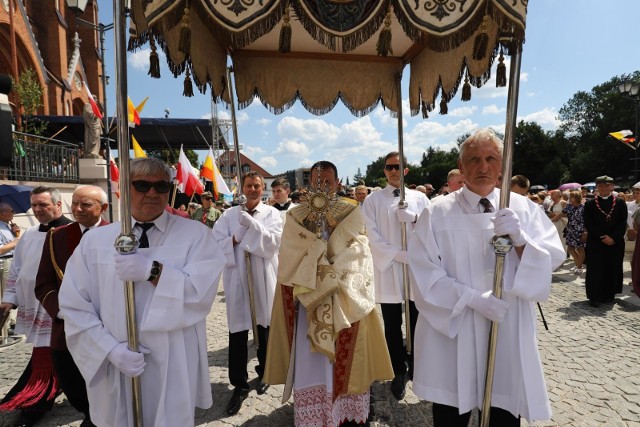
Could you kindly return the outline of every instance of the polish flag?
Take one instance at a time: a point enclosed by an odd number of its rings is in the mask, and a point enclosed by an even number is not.
[[[213,153],[211,147],[207,156],[201,170],[201,177],[213,183],[214,191],[216,200],[218,200],[220,194],[231,194],[231,192],[228,188],[226,184],[215,163]]]
[[[200,194],[204,191],[204,187],[198,176],[196,169],[193,167],[184,153],[182,146],[181,146],[177,168],[176,179],[178,182],[178,189],[189,196],[191,196],[195,193]]]
[[[88,85],[84,81],[83,83],[85,88],[87,92],[89,100],[90,103],[92,108],[93,114],[102,120],[103,116],[92,94],[89,89]]]
[[[112,157],[110,160],[110,172],[111,190],[114,194],[115,193],[118,198],[120,197],[119,180],[119,170]]]

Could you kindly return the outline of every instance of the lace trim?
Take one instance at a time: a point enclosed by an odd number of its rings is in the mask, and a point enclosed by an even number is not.
[[[317,385],[298,390],[294,390],[294,413],[295,425],[298,427],[336,427],[346,421],[354,421],[357,423],[365,423],[368,418],[370,397],[368,393],[353,395],[341,395],[333,402],[333,394],[327,391],[326,385]]]

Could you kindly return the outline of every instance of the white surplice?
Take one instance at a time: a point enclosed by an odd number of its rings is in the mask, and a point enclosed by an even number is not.
[[[277,275],[278,261],[277,257],[283,226],[280,211],[261,202],[256,207],[253,217],[254,221],[239,244],[233,246],[233,233],[239,225],[239,218],[243,208],[238,206],[226,210],[214,226],[213,231],[214,238],[221,247],[226,259],[226,263],[223,275],[223,283],[227,308],[227,317],[229,333],[252,330],[250,303],[247,279],[245,252],[250,252],[251,271],[257,324],[268,328],[270,324]]]
[[[212,405],[212,399],[207,354],[206,321],[216,294],[224,259],[218,244],[212,239],[210,230],[201,223],[163,212],[149,233],[150,248],[138,249],[138,253],[161,263],[163,267],[157,286],[145,281],[135,282],[135,301],[139,343],[151,351],[145,357],[146,366],[141,376],[143,422],[145,426],[179,426],[194,425],[194,407],[207,408]],[[121,223],[115,223],[93,230],[84,237],[68,262],[59,297],[60,311],[64,320],[68,346],[86,382],[92,421],[99,426],[132,426],[130,378],[122,374],[107,360],[107,355],[118,343],[127,341],[124,286],[115,274],[113,242],[120,233]]]
[[[40,225],[35,225],[26,230],[14,250],[14,257],[8,274],[7,285],[1,301],[15,304],[18,308],[15,330],[17,334],[25,334],[27,342],[31,343],[36,347],[48,347],[50,343],[52,321],[49,315],[36,298],[34,293],[36,277],[43,251],[43,246],[47,233],[38,231]]]
[[[412,282],[416,305],[420,313],[417,323],[415,342],[415,367],[413,390],[420,397],[426,400],[456,407],[463,413],[482,406],[490,321],[470,308],[468,304],[472,289],[483,292],[492,289],[495,264],[495,256],[490,242],[494,234],[491,219],[495,213],[477,213],[479,197],[466,188],[437,199],[424,211],[411,236],[409,245],[411,269],[415,278]],[[520,260],[513,249],[505,258],[503,298],[510,305],[504,320],[500,324],[497,342],[496,363],[492,400],[492,405],[528,419],[550,419],[551,411],[537,346],[535,302],[544,300],[549,296],[552,271],[563,262],[566,256],[555,228],[539,207],[520,195],[511,192],[510,207],[518,214],[527,242]],[[497,207],[499,199],[499,190],[494,190],[487,198]]]
[[[388,184],[384,189],[373,192],[365,200],[361,206],[361,211],[364,217],[372,255],[374,262],[374,275],[376,303],[400,303],[404,301],[403,264],[394,260],[395,255],[402,250],[401,231],[401,225],[394,210],[401,198],[393,196],[394,187]],[[419,215],[430,203],[428,198],[421,192],[405,188],[405,199],[408,204],[408,209]],[[407,236],[409,236],[415,225],[407,222]]]

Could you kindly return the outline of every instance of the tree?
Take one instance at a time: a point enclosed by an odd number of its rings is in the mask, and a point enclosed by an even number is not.
[[[37,135],[42,135],[48,124],[34,120],[32,116],[37,114],[38,110],[43,104],[43,90],[41,85],[34,70],[30,68],[22,72],[18,82],[14,84],[14,88],[19,99],[24,113],[24,117],[22,121],[22,132]]]
[[[432,184],[434,188],[438,188],[447,182],[447,175],[450,170],[457,168],[457,161],[460,153],[456,147],[447,152],[438,148],[429,147],[422,157],[421,164],[425,178],[425,180]],[[466,137],[460,141],[459,139],[459,145]]]
[[[515,142],[513,160],[513,174],[520,174],[526,176],[533,185],[541,184],[553,189],[559,185],[562,177],[568,169],[568,161],[556,140],[552,136],[552,132],[545,132],[538,123],[520,121],[517,125],[514,136]]]
[[[360,167],[358,167],[357,172],[353,177],[353,181],[355,185],[359,185],[365,181],[365,177],[362,175]]]
[[[165,150],[145,150],[148,157],[156,158],[165,161],[168,165],[173,165],[178,162],[179,151],[175,150],[163,149]],[[198,154],[194,150],[190,149],[184,149],[185,155],[192,165],[198,170],[201,166]]]

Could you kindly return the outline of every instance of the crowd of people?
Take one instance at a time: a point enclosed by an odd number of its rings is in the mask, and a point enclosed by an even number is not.
[[[83,426],[124,426],[133,424],[131,378],[140,378],[143,425],[163,426],[194,425],[194,409],[212,406],[205,322],[222,280],[227,310],[229,385],[234,389],[225,409],[228,416],[238,413],[251,390],[248,345],[251,337],[257,350],[255,393],[264,394],[271,385],[284,384],[283,403],[293,398],[295,426],[353,426],[369,423],[371,383],[386,380],[395,399],[403,400],[408,381],[417,396],[433,403],[434,426],[466,426],[473,408],[482,408],[488,336],[492,322],[500,323],[496,363],[509,367],[495,373],[490,413],[491,426],[520,426],[520,418],[544,420],[552,416],[537,345],[534,304],[549,297],[552,272],[571,255],[575,261],[574,274],[582,274],[586,264],[587,298],[595,305],[609,303],[621,289],[623,238],[634,238],[640,225],[640,212],[612,194],[614,181],[606,175],[596,179],[597,195],[588,201],[582,192],[552,192],[537,205],[528,194],[529,184],[525,177],[514,176],[509,208],[499,208],[503,142],[490,130],[482,129],[462,143],[457,167],[448,174],[446,187],[436,194],[432,184],[401,189],[408,168],[400,169],[401,153],[391,152],[385,156],[386,187],[372,190],[363,185],[341,190],[336,165],[322,160],[311,166],[310,187],[295,195],[286,179],[278,178],[271,185],[273,200],[263,202],[264,178],[254,171],[242,176],[241,186],[247,204],[228,207],[217,204],[211,191],[200,195],[201,204],[168,208],[171,173],[162,161],[150,158],[133,159],[129,175],[132,231],[139,245],[133,253],[118,253],[113,247],[122,225],[102,220],[107,195],[97,186],[78,186],[72,198],[73,221],[62,216],[60,194],[55,188],[39,187],[31,193],[31,206],[39,224],[21,233],[12,224],[11,208],[0,203],[0,262],[6,272],[0,314],[17,309],[16,331],[33,344],[33,354],[22,376],[0,404],[0,410],[22,412],[17,425],[32,425],[47,414],[60,390],[84,417]],[[493,235],[508,236],[514,248],[505,256],[502,299],[492,295],[495,255],[489,243]],[[138,347],[129,348],[123,285],[134,284]],[[635,205],[640,201],[640,182],[633,191]],[[640,266],[634,269],[634,283],[640,284]]]

